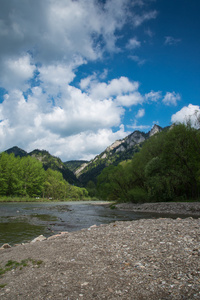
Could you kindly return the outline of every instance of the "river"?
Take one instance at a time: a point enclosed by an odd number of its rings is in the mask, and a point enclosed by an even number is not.
[[[9,243],[11,245],[30,241],[41,234],[47,237],[63,231],[73,231],[80,230],[84,228],[88,228],[93,225],[106,224],[117,221],[126,221],[135,220],[143,218],[151,218],[155,216],[153,214],[141,213],[113,210],[102,204],[102,202],[94,201],[96,202],[63,202],[19,203],[0,203],[0,246],[5,243]]]

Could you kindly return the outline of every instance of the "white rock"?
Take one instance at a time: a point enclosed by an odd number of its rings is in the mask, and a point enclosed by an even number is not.
[[[41,235],[37,237],[31,241],[31,243],[40,242],[47,239],[46,238],[46,237],[42,235]]]

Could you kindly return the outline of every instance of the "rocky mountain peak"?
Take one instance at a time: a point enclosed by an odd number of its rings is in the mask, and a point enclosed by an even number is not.
[[[122,140],[116,140],[111,146],[107,147],[105,151],[109,152],[110,151],[116,148],[120,145],[122,145],[120,144],[124,141]]]
[[[149,137],[150,137],[156,134],[157,133],[162,131],[163,130],[159,125],[155,124],[152,129],[151,129],[149,133]]]

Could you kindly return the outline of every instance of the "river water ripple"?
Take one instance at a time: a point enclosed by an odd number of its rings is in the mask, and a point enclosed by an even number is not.
[[[27,242],[42,234],[48,237],[63,231],[68,231],[68,232],[80,230],[84,228],[88,228],[93,225],[106,224],[117,221],[124,221],[137,220],[143,218],[150,218],[155,217],[155,215],[146,213],[113,210],[104,205],[99,205],[103,203],[97,201],[93,202],[87,202],[66,202],[16,203],[0,203],[0,246],[5,243],[12,245],[19,243]]]

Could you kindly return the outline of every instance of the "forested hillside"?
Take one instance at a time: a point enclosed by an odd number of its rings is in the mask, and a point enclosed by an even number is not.
[[[10,154],[4,152],[0,154],[0,196],[6,196],[33,197],[31,198],[39,197],[51,199],[67,200],[80,200],[88,195],[86,189],[77,187],[70,184],[65,180],[61,172],[48,168],[45,172],[42,162],[34,157],[29,156],[25,156],[21,158],[20,156],[15,157],[14,153]]]
[[[66,170],[71,178],[71,182],[75,182],[74,175],[60,159],[50,155],[46,150],[35,150],[28,154],[24,151],[16,147],[10,149],[11,155],[5,152],[0,154],[0,196],[16,196],[43,197],[57,199],[81,199],[87,196],[88,191],[91,197],[95,197],[106,200],[114,200],[126,202],[170,201],[177,200],[200,199],[200,131],[194,128],[190,125],[178,124],[165,129],[156,126],[146,135],[138,131],[130,135],[123,140],[117,141],[110,146],[102,153],[90,162],[77,161],[69,162],[68,166],[74,170],[78,168],[82,165],[85,169],[83,173],[85,180],[83,180],[87,189],[76,187],[65,180]]]
[[[64,162],[64,163],[68,169],[74,173],[76,172],[76,170],[80,168],[83,164],[87,164],[89,162],[85,160],[72,160],[70,161]]]
[[[42,162],[43,167],[46,171],[49,167],[53,170],[58,171],[62,173],[64,179],[71,184],[74,184],[79,185],[79,181],[78,180],[74,174],[61,160],[61,159],[50,154],[48,151],[44,150],[40,150],[36,149],[29,153],[15,146],[5,151],[5,152],[9,154],[13,153],[16,157],[22,157],[29,156],[34,157],[41,162]]]
[[[72,171],[61,161],[61,159],[50,154],[48,151],[44,150],[39,150],[37,149],[27,154],[31,156],[31,157],[35,157],[37,159],[42,162],[44,169],[46,170],[49,168],[53,170],[58,171],[61,173],[62,173],[64,179],[70,183],[73,184],[78,184],[78,181],[76,177]]]
[[[153,136],[145,142],[140,152],[136,153],[130,161],[121,163],[117,166],[112,165],[104,169],[98,178],[98,194],[102,199],[116,200],[124,202],[129,202],[166,201],[177,200],[200,199],[200,131],[191,127],[188,123],[188,126],[181,124],[173,126],[170,130],[161,132]]]

